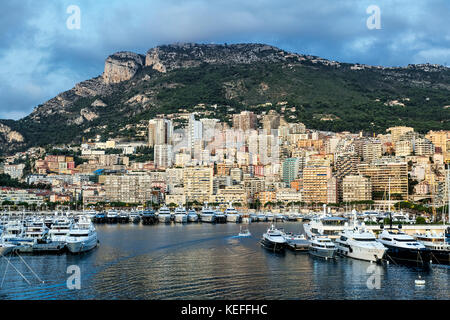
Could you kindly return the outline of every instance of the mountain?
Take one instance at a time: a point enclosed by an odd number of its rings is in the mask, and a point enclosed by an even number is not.
[[[273,109],[283,113],[288,122],[303,122],[310,128],[338,131],[346,130],[351,131],[384,132],[387,127],[395,125],[406,125],[415,127],[417,131],[450,129],[450,69],[442,66],[426,64],[403,67],[380,67],[336,62],[313,56],[291,53],[266,44],[188,44],[161,45],[151,49],[144,55],[128,52],[119,52],[107,57],[103,74],[95,78],[79,83],[75,87],[36,107],[31,114],[20,120],[0,120],[0,153],[10,153],[30,147],[50,144],[79,143],[85,138],[93,137],[97,134],[107,137],[122,136],[134,136],[138,125],[158,114],[168,114],[183,111],[200,111],[209,116],[229,122],[231,111],[252,110],[257,113]]]

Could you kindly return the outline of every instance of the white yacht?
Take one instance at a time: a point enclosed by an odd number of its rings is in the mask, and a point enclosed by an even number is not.
[[[226,221],[229,222],[237,223],[241,221],[241,216],[238,212],[232,205],[232,203],[229,203],[229,206],[225,209]]]
[[[160,208],[158,212],[158,216],[159,222],[164,223],[170,223],[171,221],[171,212],[169,208],[165,205],[164,206]]]
[[[216,207],[215,214],[215,222],[218,223],[226,223],[227,221],[227,216],[224,212],[220,211],[219,207]]]
[[[323,236],[316,236],[312,238],[311,237],[310,242],[309,253],[315,256],[318,256],[327,259],[331,258],[331,259],[336,257],[337,249],[336,245],[332,242],[330,238]]]
[[[266,219],[269,223],[270,222],[274,221],[274,215],[270,212],[266,212]]]
[[[268,232],[264,233],[261,241],[261,245],[265,248],[274,251],[283,251],[286,245],[286,240],[283,236],[283,232],[279,230],[274,227],[274,225],[270,225],[272,226],[266,231]]]
[[[180,206],[176,208],[174,214],[175,212],[175,222],[180,223],[187,223],[187,213],[185,208],[180,205]]]
[[[375,262],[381,261],[386,253],[387,249],[383,244],[377,241],[375,235],[365,227],[364,223],[360,225],[356,225],[356,221],[352,229],[346,223],[346,228],[339,234],[339,238],[336,240],[336,244],[338,253],[344,256],[366,261]]]
[[[200,216],[200,218],[201,222],[214,223],[215,221],[215,210],[210,207],[208,207],[207,202],[202,209]]]
[[[61,217],[63,218],[56,218],[50,229],[48,233],[48,237],[51,242],[56,243],[64,244],[65,245],[67,237],[69,234],[70,230],[72,226],[72,221],[65,217]]]
[[[345,224],[348,220],[347,218],[338,217],[330,216],[319,216],[321,217],[316,217],[307,223],[304,223],[303,225],[307,238],[310,239],[316,236],[320,236],[324,235],[333,240],[339,238],[339,233],[344,230]]]
[[[437,264],[450,265],[450,244],[446,242],[446,238],[444,233],[438,233],[432,232],[428,231],[424,233],[417,233],[413,235],[415,239],[421,243],[427,248],[431,250],[431,258],[433,263]]]
[[[198,215],[195,209],[190,209],[189,211],[188,209],[187,218],[188,222],[197,222],[198,220]]]
[[[259,222],[263,222],[267,221],[267,218],[265,214],[261,213],[260,213],[258,214],[257,215],[257,221]]]
[[[401,231],[401,226],[395,228],[389,227],[391,228],[383,228],[383,231],[378,236],[378,241],[388,248],[386,255],[388,259],[392,260],[397,263],[404,263],[413,264],[417,266],[427,266],[431,259],[431,250],[427,248],[412,237]]]
[[[85,216],[82,216],[77,223],[73,225],[66,239],[66,245],[68,249],[71,253],[80,253],[88,251],[96,247],[98,243],[97,234],[94,226],[89,217]]]

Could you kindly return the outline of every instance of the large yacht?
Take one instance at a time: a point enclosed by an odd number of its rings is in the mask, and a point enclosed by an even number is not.
[[[187,218],[188,222],[197,222],[198,220],[198,215],[195,209],[190,209],[189,211],[188,209]]]
[[[241,221],[241,216],[238,212],[232,205],[232,203],[230,203],[228,207],[225,209],[226,221],[228,222],[232,222],[237,223]]]
[[[165,205],[164,206],[160,208],[158,212],[158,216],[159,222],[164,223],[170,223],[171,221],[171,212],[169,208]]]
[[[286,240],[283,235],[282,231],[279,230],[274,227],[274,225],[270,225],[272,226],[267,230],[267,232],[263,234],[261,241],[261,245],[265,248],[275,252],[283,251],[285,249],[286,245]]]
[[[56,218],[50,229],[48,233],[48,237],[51,242],[65,245],[68,234],[69,235],[71,227],[72,227],[72,221],[67,218],[63,217],[61,218]]]
[[[318,256],[327,259],[331,258],[331,259],[336,257],[337,249],[336,245],[332,242],[330,238],[323,236],[314,236],[314,237],[310,239],[310,242],[309,253],[315,256]]]
[[[289,233],[284,233],[283,235],[286,240],[288,248],[289,248],[295,251],[307,251],[309,248],[310,243],[308,239],[302,234],[294,234],[291,232],[287,232]]]
[[[344,230],[345,224],[348,220],[347,218],[330,216],[323,216],[319,217],[314,217],[311,221],[303,224],[303,225],[307,238],[310,239],[316,236],[323,235],[333,240],[339,238],[339,233]]]
[[[106,215],[106,219],[108,223],[117,223],[118,221],[118,212],[115,210],[109,210]]]
[[[414,234],[414,238],[421,243],[427,248],[431,250],[431,258],[433,263],[437,264],[450,265],[450,244],[446,242],[446,238],[443,232],[438,234],[434,232],[432,233],[428,231],[425,233],[418,233]]]
[[[216,207],[215,214],[215,222],[218,223],[226,223],[227,221],[227,216],[221,211],[220,211],[219,207]]]
[[[383,244],[377,241],[375,235],[365,227],[364,223],[357,226],[355,221],[352,229],[347,226],[339,235],[339,239],[336,239],[337,252],[344,256],[366,261],[375,262],[381,261],[386,253],[387,249]]]
[[[427,248],[416,240],[411,236],[404,233],[401,229],[401,225],[397,228],[385,228],[382,226],[383,231],[378,236],[378,241],[388,248],[386,255],[387,258],[397,263],[404,263],[413,264],[417,266],[427,266],[431,259],[431,250]]]
[[[69,234],[66,239],[66,245],[68,249],[71,253],[80,253],[88,251],[96,247],[98,243],[97,234],[94,226],[88,216],[81,216],[76,224],[74,224],[70,230]]]
[[[215,221],[215,210],[208,206],[206,202],[201,212],[200,217],[201,222],[214,223]]]
[[[175,222],[180,223],[187,223],[187,212],[185,208],[180,205],[176,208],[174,214],[175,212]]]

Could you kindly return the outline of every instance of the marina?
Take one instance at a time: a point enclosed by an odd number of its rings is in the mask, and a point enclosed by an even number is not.
[[[236,237],[242,229],[234,223],[220,224],[201,223],[144,225],[131,223],[127,224],[96,224],[100,244],[96,249],[80,255],[64,254],[60,255],[44,254],[23,256],[26,262],[44,282],[33,281],[32,274],[16,255],[11,255],[10,262],[30,280],[30,285],[10,267],[7,271],[5,281],[0,291],[4,299],[449,299],[448,267],[435,265],[430,269],[421,271],[420,275],[427,283],[419,287],[415,284],[418,274],[417,268],[392,264],[376,265],[369,262],[341,257],[326,260],[306,253],[297,254],[288,250],[278,255],[262,247],[258,242],[272,223],[256,223],[249,225],[250,237]],[[82,277],[81,290],[69,290],[66,286],[67,275],[66,270],[69,265],[76,265],[80,267]],[[301,222],[284,222],[276,225],[286,233],[304,233]],[[369,265],[380,278],[381,289],[368,289]],[[0,270],[4,275],[6,264],[3,260]]]

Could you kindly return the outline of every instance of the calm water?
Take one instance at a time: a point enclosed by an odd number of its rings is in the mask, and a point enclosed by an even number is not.
[[[22,256],[25,261],[45,283],[41,284],[33,274],[18,257],[11,258],[11,263],[30,281],[31,286],[10,266],[5,270],[7,264],[5,258],[0,259],[0,276],[3,283],[0,293],[0,299],[449,299],[449,267],[433,267],[428,271],[420,274],[427,282],[425,287],[416,287],[414,281],[418,275],[418,271],[408,267],[391,265],[375,267],[375,272],[380,275],[380,289],[368,289],[367,282],[372,273],[366,273],[370,263],[342,258],[332,261],[327,261],[301,253],[273,254],[260,247],[258,241],[269,225],[265,223],[250,224],[251,238],[236,238],[240,225],[230,224],[215,225],[203,224],[142,226],[138,225],[97,225],[100,247],[81,256],[59,255]],[[66,285],[67,269],[71,265],[78,265],[81,271],[81,290],[69,290]],[[284,230],[298,232],[302,228],[300,223],[283,223]]]

